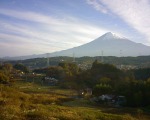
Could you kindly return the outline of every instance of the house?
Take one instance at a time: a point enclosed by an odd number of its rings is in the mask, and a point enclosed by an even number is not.
[[[103,95],[102,95],[98,97],[93,99],[95,102],[101,103],[105,103],[109,105],[117,107],[124,106],[126,104],[126,100],[125,96],[118,96],[106,94],[105,94]]]
[[[44,79],[42,79],[42,83],[43,82],[49,85],[56,85],[58,82],[58,80],[54,78],[50,77],[44,77]]]
[[[99,96],[99,100],[100,99],[104,101],[112,101],[114,97],[114,95],[110,95],[107,94]]]

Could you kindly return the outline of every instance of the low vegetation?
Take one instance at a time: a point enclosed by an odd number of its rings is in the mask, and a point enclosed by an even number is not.
[[[149,62],[150,56],[146,56],[130,57],[121,57],[107,56],[103,56],[104,62],[109,64],[122,65],[120,64],[125,65],[130,65],[140,67],[150,67],[150,60]],[[47,66],[47,58],[35,58],[33,59],[22,60],[14,61],[9,61],[10,63],[14,65],[18,63],[21,63],[25,65],[25,66],[29,66],[33,68],[33,69],[38,68],[42,68]],[[86,68],[91,65],[94,61],[96,59],[98,59],[100,62],[102,58],[101,56],[92,57],[84,56],[86,57],[82,57],[76,58],[76,61],[79,63],[77,64],[84,65],[88,66]],[[73,58],[71,57],[60,56],[58,57],[51,57],[50,60],[50,65],[52,66],[56,66],[61,62],[59,61],[63,61],[72,62]]]
[[[92,66],[92,68],[84,71],[79,68],[76,64],[72,63],[68,63],[64,62],[59,64],[59,66],[52,67],[41,69],[37,69],[33,71],[39,74],[38,75],[30,73],[24,71],[28,69],[24,67],[26,66],[18,65],[17,69],[10,64],[7,64],[0,66],[0,120],[98,120],[150,120],[149,110],[150,100],[149,101],[150,96],[149,92],[150,88],[150,82],[149,78],[142,80],[136,80],[133,71],[123,71],[118,69],[112,65],[99,63],[98,61],[95,61]],[[122,95],[127,98],[127,103],[126,107],[117,108],[111,107],[106,104],[101,104],[91,101],[90,97],[79,96],[80,89],[90,88],[93,89],[93,97],[97,97],[103,94],[109,94]],[[43,80],[44,76],[52,77],[59,79],[57,86],[50,86],[43,84]]]
[[[67,101],[72,101],[72,99],[68,97],[56,94],[51,94],[31,93],[29,94],[21,92],[12,87],[4,86],[2,84],[1,88],[0,97],[0,119],[3,120],[54,120],[52,119],[57,120],[83,120],[87,119],[92,120],[98,119],[103,120],[132,120],[136,119],[129,115],[120,115],[104,113],[99,109],[85,106],[77,106],[78,104],[77,102],[76,106],[71,106],[63,105],[63,103],[67,103]],[[82,104],[83,103],[87,104],[88,103],[83,100]]]

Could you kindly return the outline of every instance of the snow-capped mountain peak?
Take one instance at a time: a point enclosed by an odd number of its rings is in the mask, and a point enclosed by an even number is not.
[[[121,36],[114,34],[116,33],[108,32],[106,33],[102,36],[104,40],[105,39],[107,40],[114,39],[124,39],[126,38]]]

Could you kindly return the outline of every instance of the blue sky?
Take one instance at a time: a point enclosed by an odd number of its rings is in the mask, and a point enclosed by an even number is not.
[[[0,0],[0,57],[9,56],[14,56],[27,55],[47,53],[58,51],[70,48],[84,44],[89,42],[93,40],[107,32],[112,32],[125,37],[135,42],[144,44],[150,46],[150,0],[87,0]]]

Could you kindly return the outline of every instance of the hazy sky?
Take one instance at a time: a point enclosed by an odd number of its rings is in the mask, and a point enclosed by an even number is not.
[[[78,46],[91,41],[105,33],[110,31],[122,36],[124,36],[135,42],[144,44],[150,46],[150,0],[0,0],[0,57],[9,56],[31,55],[34,54],[48,53],[62,50]]]

